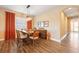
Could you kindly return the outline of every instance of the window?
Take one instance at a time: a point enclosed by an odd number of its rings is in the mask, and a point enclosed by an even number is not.
[[[75,21],[74,24],[74,31],[78,31],[78,21]]]
[[[16,30],[19,30],[24,29],[25,31],[26,27],[26,18],[16,17]]]
[[[72,19],[71,22],[71,31],[78,32],[79,30],[79,24],[78,19]]]

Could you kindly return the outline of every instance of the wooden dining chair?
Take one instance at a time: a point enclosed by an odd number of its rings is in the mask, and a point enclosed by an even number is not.
[[[35,43],[35,41],[39,39],[39,31],[37,30],[35,31],[34,32],[32,36],[29,36],[30,40],[31,38],[33,42],[33,47]]]
[[[27,39],[27,35],[24,36],[21,31],[17,30],[16,33],[17,31],[17,45],[18,47],[22,47],[23,45],[23,40],[26,39]]]

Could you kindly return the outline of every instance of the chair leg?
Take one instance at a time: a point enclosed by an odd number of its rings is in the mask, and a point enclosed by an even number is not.
[[[34,46],[34,39],[33,41],[33,48]]]

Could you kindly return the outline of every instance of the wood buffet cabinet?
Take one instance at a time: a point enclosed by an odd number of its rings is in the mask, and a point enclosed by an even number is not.
[[[39,30],[39,37],[42,39],[47,39],[47,30]]]

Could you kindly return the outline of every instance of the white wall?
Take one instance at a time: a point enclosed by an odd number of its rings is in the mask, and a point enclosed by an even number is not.
[[[59,28],[60,24],[60,20],[59,22],[60,16],[59,11],[55,9],[53,11],[52,9],[48,11],[45,13],[43,13],[39,15],[35,16],[34,24],[35,25],[33,26],[38,28],[37,23],[39,21],[49,21],[49,27],[43,27],[46,29],[51,33],[51,38],[54,38],[52,40],[56,39],[54,40],[59,41],[60,39],[60,26]]]

